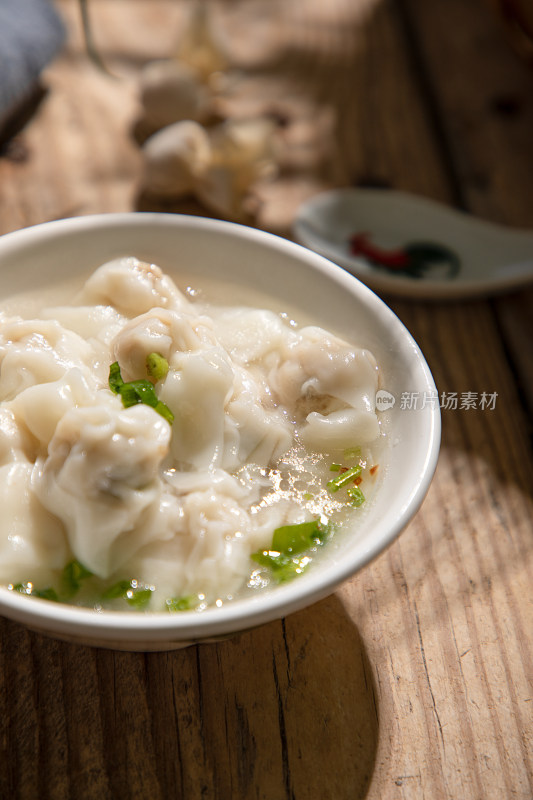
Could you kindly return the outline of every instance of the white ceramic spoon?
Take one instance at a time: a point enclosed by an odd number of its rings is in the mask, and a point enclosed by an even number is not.
[[[438,299],[472,297],[513,290],[533,281],[533,231],[513,230],[484,221],[431,200],[392,190],[347,188],[318,194],[299,208],[293,229],[294,237],[302,244],[320,253],[349,271],[375,291],[415,298]],[[449,277],[448,270],[436,264],[425,269],[422,277],[416,278],[372,264],[366,258],[350,254],[350,237],[357,233],[367,233],[372,243],[384,249],[396,249],[412,242],[429,242],[449,248],[460,259],[460,268],[456,277]]]

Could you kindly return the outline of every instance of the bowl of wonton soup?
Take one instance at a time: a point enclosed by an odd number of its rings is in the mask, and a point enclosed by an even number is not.
[[[82,217],[43,224],[0,237],[0,489],[4,511],[0,529],[0,613],[37,631],[70,641],[118,649],[163,650],[221,638],[285,616],[326,596],[390,545],[419,509],[436,468],[440,439],[440,416],[434,380],[419,348],[395,314],[359,280],[315,253],[280,237],[232,223],[170,214],[128,213]]]

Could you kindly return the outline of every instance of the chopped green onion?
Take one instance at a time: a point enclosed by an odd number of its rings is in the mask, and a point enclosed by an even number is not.
[[[153,408],[171,424],[174,420],[174,416],[172,412],[163,402],[158,399],[153,385],[149,380],[145,379],[136,380],[129,382],[124,382],[122,378],[120,368],[118,362],[114,362],[110,367],[109,378],[109,387],[115,394],[119,394],[122,400],[123,406],[127,408],[140,403],[147,405]]]
[[[92,577],[92,573],[87,569],[77,560],[73,560],[64,567],[61,578],[62,593],[69,598],[76,594],[81,587],[81,582],[85,579]]]
[[[170,409],[163,402],[159,401],[155,407],[154,407],[157,412],[162,416],[171,424],[174,420],[174,415]]]
[[[30,581],[23,583],[11,584],[9,588],[20,593],[56,602],[59,602],[59,597],[55,589],[51,587],[47,587],[43,589],[35,589]]]
[[[251,555],[252,560],[262,566],[267,567],[271,570],[272,576],[276,582],[283,582],[291,579],[303,573],[311,561],[311,557],[291,557],[274,550],[264,550],[256,552]]]
[[[359,464],[341,473],[338,477],[331,480],[326,484],[330,492],[335,492],[352,481],[360,475],[362,471],[362,468]]]
[[[131,586],[131,580],[122,580],[113,585],[107,589],[103,592],[102,597],[104,600],[120,598],[121,597],[123,598]]]
[[[141,609],[147,606],[150,601],[153,589],[146,587],[141,589],[138,588],[130,590],[127,594],[126,600],[130,606]]]
[[[176,598],[167,598],[165,602],[168,611],[173,612],[180,612],[194,609],[198,604],[199,599],[197,595],[189,595]]]
[[[251,555],[251,559],[261,566],[268,568],[271,572],[272,578],[277,582],[284,582],[302,574],[312,561],[313,554],[309,552],[315,547],[322,545],[331,532],[330,524],[323,524],[317,519],[308,522],[282,526],[274,530],[271,548],[255,552]]]
[[[274,530],[272,541],[272,550],[277,551],[283,555],[293,555],[301,553],[322,542],[325,537],[325,528],[321,525],[320,521],[315,519],[311,521],[298,524],[282,526]]]
[[[148,355],[146,364],[149,376],[155,379],[156,381],[164,379],[168,373],[169,367],[168,361],[158,353],[154,352]]]
[[[25,583],[17,583],[15,584],[10,584],[9,587],[10,590],[17,591],[23,594],[32,595],[32,585]]]
[[[341,469],[342,465],[338,463],[332,463],[330,466],[330,471],[333,472],[339,472]]]
[[[137,404],[142,403],[153,406],[154,404],[152,395],[148,387],[140,381],[124,383],[119,392],[120,396],[121,396],[124,407],[127,408]],[[145,382],[153,389],[153,385],[148,381]]]
[[[48,587],[43,589],[37,589],[32,591],[32,595],[42,599],[49,600],[55,602],[59,602],[59,597],[55,589]]]
[[[110,367],[109,378],[109,384],[111,391],[117,394],[120,393],[120,390],[124,384],[121,374],[120,366],[119,366],[118,362],[113,362]]]
[[[365,498],[363,493],[358,486],[351,486],[347,488],[347,493],[349,496],[351,501],[351,505],[357,507],[361,506],[365,502]]]
[[[102,600],[123,599],[131,606],[137,608],[142,608],[146,606],[150,600],[153,589],[137,582],[136,580],[121,580],[104,591],[102,595]]]

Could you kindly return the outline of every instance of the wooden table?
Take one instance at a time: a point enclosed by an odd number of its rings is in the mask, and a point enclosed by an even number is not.
[[[169,653],[130,653],[93,649],[48,639],[7,620],[0,621],[0,798],[182,798],[334,800],[408,798],[480,800],[533,797],[533,565],[531,419],[533,402],[532,289],[503,296],[453,303],[387,299],[422,347],[441,393],[498,393],[494,409],[443,409],[443,441],[436,477],[420,512],[394,545],[329,598],[301,612],[218,644],[207,644]],[[281,176],[263,189],[263,204],[255,225],[286,234],[299,201],[330,185],[378,185],[413,191],[511,226],[533,228],[533,72],[515,55],[489,4],[479,0],[228,0],[214,4],[211,12],[231,42],[232,64],[245,72],[256,104],[272,103],[288,107],[288,159]],[[33,117],[0,158],[0,229],[2,233],[58,217],[139,209],[140,150],[131,133],[138,113],[137,77],[143,63],[170,54],[178,37],[185,6],[176,0],[89,0],[95,39],[115,79],[102,74],[86,58],[76,2],[57,0],[69,31],[67,46],[42,77],[48,93]],[[206,211],[183,202],[170,210]]]

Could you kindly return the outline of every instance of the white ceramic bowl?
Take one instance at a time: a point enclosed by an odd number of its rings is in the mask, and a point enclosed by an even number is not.
[[[80,281],[101,264],[114,257],[132,255],[157,264],[175,276],[179,286],[179,270],[206,278],[222,279],[236,286],[247,286],[265,293],[280,307],[297,306],[318,323],[373,351],[383,372],[383,387],[396,399],[395,405],[382,413],[389,444],[378,494],[352,536],[346,531],[336,547],[325,548],[320,565],[291,582],[268,591],[212,609],[180,613],[100,612],[24,596],[0,587],[0,613],[31,628],[69,641],[128,650],[158,650],[182,647],[195,642],[213,640],[277,619],[320,600],[382,552],[399,534],[418,509],[428,489],[437,463],[440,440],[440,415],[438,403],[427,402],[425,408],[407,410],[399,399],[404,395],[431,398],[435,393],[435,384],[420,349],[397,317],[380,299],[354,277],[310,250],[281,238],[243,226],[202,218],[150,213],[131,213],[83,217],[47,223],[0,237],[0,298],[30,289],[37,290],[79,275]]]

